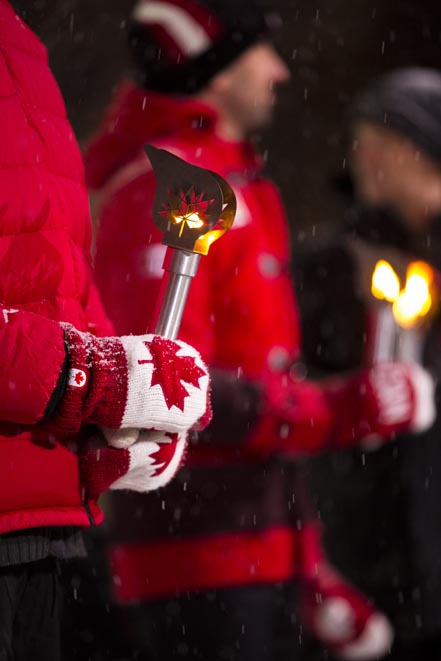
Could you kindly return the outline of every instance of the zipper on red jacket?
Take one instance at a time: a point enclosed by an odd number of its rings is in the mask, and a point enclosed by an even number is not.
[[[84,490],[83,503],[86,512],[91,526],[92,526],[96,527],[96,523],[89,505],[89,502],[87,490]]]

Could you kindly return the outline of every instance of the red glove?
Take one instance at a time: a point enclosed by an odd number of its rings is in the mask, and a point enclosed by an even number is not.
[[[108,489],[115,490],[126,489],[141,492],[148,492],[164,486],[175,474],[183,461],[187,444],[185,433],[179,434],[170,434],[163,432],[144,432],[140,433],[138,441],[127,449],[117,449],[110,447],[102,440],[98,439],[80,454],[80,467],[82,482],[90,497],[95,498]]]
[[[391,363],[378,364],[366,371],[362,372],[344,384],[333,386],[331,382],[325,389],[325,395],[334,413],[334,427],[332,431],[332,443],[334,448],[343,448],[360,441],[364,444],[391,439],[401,432],[420,432],[429,428],[435,420],[434,381],[428,372],[415,363]]]
[[[288,375],[277,376],[268,382],[261,420],[251,438],[251,446],[260,450],[296,452],[314,452],[327,448],[345,448],[365,440],[388,440],[405,431],[422,431],[430,427],[435,418],[434,383],[429,373],[416,364],[384,363],[363,371],[348,379],[333,379],[320,384],[304,381],[296,381]]]
[[[353,586],[347,583],[328,563],[322,550],[319,531],[316,526],[309,525],[302,532],[301,610],[305,628],[337,656],[343,659],[360,660],[376,659],[387,654],[392,644],[394,635],[392,626],[386,616],[375,608],[367,598]]]
[[[180,434],[191,428],[199,421],[206,424],[209,420],[210,412],[208,391],[209,383],[208,372],[197,351],[183,342],[165,339],[155,335],[97,338],[88,333],[81,333],[70,325],[63,324],[70,363],[67,389],[53,417],[54,422],[59,428],[69,431],[78,431],[83,421],[100,425],[109,437],[109,442],[119,446],[127,446],[136,441],[140,429],[154,429]],[[125,429],[123,440],[115,436],[111,430]]]

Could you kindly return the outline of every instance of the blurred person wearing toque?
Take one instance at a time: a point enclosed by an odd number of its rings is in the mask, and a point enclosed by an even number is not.
[[[298,266],[303,288],[299,300],[304,325],[310,332],[304,343],[306,361],[316,372],[326,376],[359,367],[363,360],[366,310],[373,304],[365,293],[367,265],[384,258],[395,264],[423,261],[433,269],[435,287],[432,317],[415,330],[402,330],[400,353],[410,346],[415,357],[434,374],[437,382],[441,376],[439,297],[441,252],[441,72],[432,69],[411,67],[390,71],[372,82],[354,98],[349,111],[350,141],[349,161],[351,192],[344,225],[330,245],[305,251]],[[387,659],[402,661],[413,659],[437,660],[441,653],[441,616],[439,606],[441,595],[441,420],[438,412],[434,427],[414,439],[402,434],[396,447],[387,445],[362,457],[356,452],[320,460],[311,466],[311,473],[325,522],[327,547],[337,566],[343,567],[355,584],[370,594],[389,617],[395,629],[395,642]],[[328,303],[332,291],[345,289],[339,306]],[[439,413],[440,398],[438,385],[436,400]],[[317,357],[317,344],[322,346],[321,356]],[[348,519],[355,521],[351,527],[346,526]]]
[[[104,311],[91,275],[90,253],[91,223],[82,161],[60,92],[48,66],[46,49],[6,0],[0,0],[0,131],[1,135],[0,230],[0,351],[2,370],[0,389],[0,660],[5,661],[56,661],[61,659],[60,640],[61,602],[59,573],[61,565],[85,553],[81,530],[100,524],[104,516],[96,500],[107,489],[133,489],[144,492],[164,485],[175,473],[185,450],[188,431],[209,411],[208,373],[197,351],[181,342],[169,342],[156,335],[117,337]],[[198,384],[190,391],[181,410],[169,411],[163,391],[166,386],[180,387],[177,368],[182,357],[172,357],[173,352],[185,357],[198,377]]]
[[[290,279],[287,223],[278,192],[264,172],[263,162],[248,136],[271,121],[277,86],[289,81],[288,70],[271,43],[271,15],[255,2],[143,1],[135,5],[129,26],[136,82],[121,85],[101,129],[85,153],[87,182],[99,199],[96,276],[108,312],[120,332],[138,332],[148,326],[155,306],[145,293],[160,285],[165,248],[150,216],[156,183],[142,148],[146,142],[165,149],[194,164],[220,173],[233,187],[239,204],[233,228],[203,262],[191,287],[180,336],[192,340],[212,369],[214,419],[206,434],[196,434],[175,485],[144,499],[125,494],[106,500],[111,522],[108,530],[113,599],[120,624],[134,659],[170,659],[183,654],[206,660],[223,658],[249,660],[299,658],[304,623],[342,657],[352,650],[369,659],[388,649],[391,638],[388,620],[329,566],[321,549],[320,530],[304,492],[297,464],[304,454],[351,445],[370,433],[389,441],[401,429],[413,429],[430,424],[430,378],[420,369],[392,363],[320,387],[304,379],[300,367],[297,311]],[[398,415],[389,409],[390,394],[404,405]]]

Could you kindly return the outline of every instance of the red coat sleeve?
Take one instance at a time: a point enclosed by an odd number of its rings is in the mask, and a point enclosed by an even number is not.
[[[2,378],[0,382],[0,419],[4,421],[25,424],[34,424],[41,420],[57,384],[66,355],[63,330],[57,322],[33,313],[15,310],[0,306],[0,359],[2,366]]]

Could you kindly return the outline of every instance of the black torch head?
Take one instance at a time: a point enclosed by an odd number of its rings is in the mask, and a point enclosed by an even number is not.
[[[165,150],[146,145],[144,149],[149,158],[156,177],[156,190],[153,208],[154,223],[163,233],[163,244],[178,249],[199,254],[207,254],[211,244],[226,232],[233,223],[236,210],[236,200],[233,190],[225,180],[214,172],[192,165]]]

